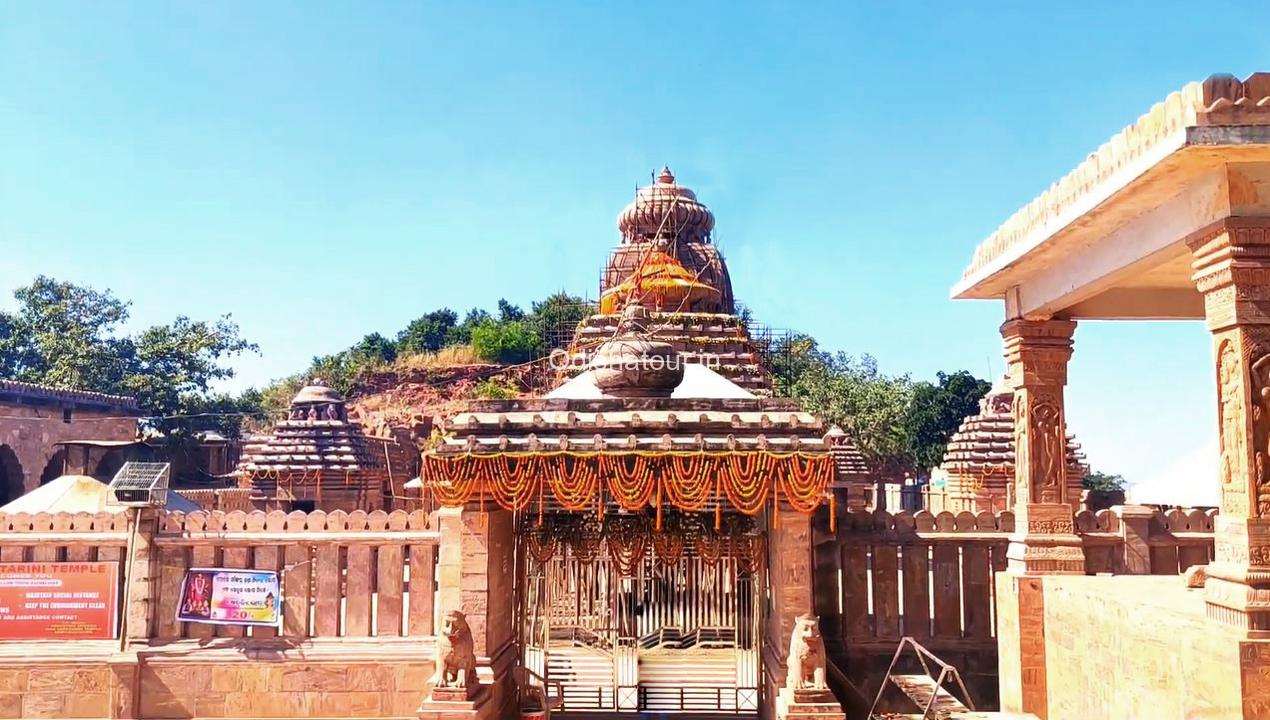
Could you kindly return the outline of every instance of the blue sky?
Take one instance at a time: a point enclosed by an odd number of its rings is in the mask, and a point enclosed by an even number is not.
[[[230,313],[262,353],[242,360],[235,387],[266,382],[376,330],[389,334],[432,307],[492,306],[500,296],[524,303],[558,289],[594,296],[604,255],[616,239],[614,215],[664,162],[713,209],[738,296],[767,324],[810,332],[831,348],[875,355],[885,370],[929,378],[940,369],[1000,373],[999,304],[951,302],[947,294],[977,242],[1015,210],[1167,93],[1212,72],[1248,73],[1265,65],[1270,45],[1254,3],[1003,3],[776,3],[324,4],[272,3],[104,4],[12,3],[0,8],[0,288],[3,298],[38,272],[107,288],[132,301],[136,325]],[[1207,333],[1199,323],[1085,324],[1078,331],[1068,396],[1069,420],[1094,465],[1140,482],[1212,488],[1213,393]]]

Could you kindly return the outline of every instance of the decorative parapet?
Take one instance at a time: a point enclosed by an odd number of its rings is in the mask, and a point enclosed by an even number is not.
[[[1188,128],[1219,125],[1270,125],[1270,73],[1255,73],[1242,81],[1228,74],[1216,74],[1201,82],[1191,82],[1169,96],[1101,146],[1074,169],[1016,212],[975,249],[970,263],[962,275],[963,283],[977,275],[1024,243],[1026,238],[1060,217],[1073,206],[1099,194],[1099,190],[1115,176],[1148,154],[1164,148]]]
[[[134,397],[83,390],[61,388],[47,385],[0,379],[0,399],[11,397],[26,402],[37,402],[133,411],[137,410],[137,401]]]

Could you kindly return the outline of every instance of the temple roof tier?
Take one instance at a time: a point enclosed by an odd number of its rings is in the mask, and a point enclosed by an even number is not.
[[[292,402],[287,418],[279,421],[268,435],[251,438],[245,445],[238,469],[238,473],[251,476],[268,475],[298,475],[304,477],[343,477],[386,474],[389,455],[400,451],[394,439],[371,437],[365,434],[360,424],[349,419],[342,396],[320,380],[316,379],[299,391]]]
[[[1015,458],[1014,422],[1012,412],[1013,390],[1000,383],[980,400],[980,413],[965,418],[948,443],[940,468],[950,475],[1013,475]],[[1078,484],[1087,471],[1084,455],[1074,437],[1069,434],[1067,440],[1067,466],[1069,478],[1074,476],[1073,484]]]
[[[677,313],[651,311],[647,331],[647,338],[668,343],[676,349],[684,362],[704,364],[739,386],[757,395],[770,395],[771,380],[761,362],[757,347],[748,335],[745,325],[738,317],[730,314],[681,312]],[[598,346],[617,333],[621,316],[615,312],[591,315],[579,324],[570,352],[569,365],[580,368],[586,365]]]

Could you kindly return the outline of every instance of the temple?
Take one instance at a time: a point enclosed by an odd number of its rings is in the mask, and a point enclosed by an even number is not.
[[[799,617],[811,611],[809,585],[770,580],[808,575],[810,555],[810,515],[832,504],[834,484],[867,471],[845,434],[772,394],[772,385],[733,309],[732,291],[723,258],[709,241],[714,217],[667,169],[618,216],[623,241],[611,258],[601,291],[600,313],[582,322],[571,349],[574,372],[541,398],[472,402],[440,423],[441,440],[424,453],[421,477],[442,511],[458,535],[485,550],[478,563],[459,563],[461,595],[439,603],[466,607],[480,669],[489,666],[489,697],[443,696],[422,708],[441,717],[455,700],[472,703],[474,713],[507,695],[511,666],[553,688],[558,706],[573,710],[758,713],[782,696],[784,712],[840,713],[827,687],[784,697],[786,640]],[[484,598],[473,606],[466,596],[475,591]]]
[[[773,383],[743,320],[736,315],[731,282],[723,256],[711,239],[715,217],[690,189],[679,184],[669,169],[664,167],[652,185],[638,189],[635,199],[619,213],[620,244],[613,250],[601,280],[600,312],[587,318],[578,328],[570,349],[573,369],[585,366],[594,350],[616,330],[621,308],[635,298],[651,312],[650,334],[657,341],[669,343],[687,362],[705,364],[741,388],[758,395],[771,395]]]
[[[277,422],[270,433],[249,442],[235,471],[242,486],[251,488],[251,500],[254,506],[267,510],[392,510],[394,498],[405,499],[404,484],[412,477],[417,462],[396,437],[375,437],[367,434],[359,422],[350,418],[344,397],[316,377],[298,392],[291,402],[287,416]]]
[[[591,719],[609,714],[814,720],[850,718],[1270,718],[1270,319],[1270,75],[1241,81],[1220,75],[1172,96],[1009,222],[977,251],[954,296],[1003,301],[1006,375],[952,441],[945,464],[967,506],[952,512],[858,505],[851,493],[876,481],[848,433],[782,398],[735,303],[710,211],[666,169],[619,216],[620,244],[608,262],[598,312],[581,323],[548,392],[515,399],[454,401],[410,453],[401,438],[359,422],[341,395],[316,378],[296,394],[283,420],[248,446],[235,474],[251,507],[180,512],[165,508],[166,488],[122,512],[0,510],[0,559],[17,570],[82,581],[101,611],[79,621],[21,627],[38,639],[0,642],[0,718],[245,718]],[[1074,501],[1084,462],[1064,423],[1066,370],[1081,319],[1205,318],[1213,332],[1219,413],[1221,508],[1081,507]],[[208,575],[252,576],[262,621],[245,623],[240,604],[218,605],[186,589]]]
[[[1003,382],[998,382],[980,402],[979,413],[965,418],[950,440],[938,470],[946,479],[947,509],[954,511],[1001,511],[1013,506],[1013,489],[1015,469],[1015,441],[1012,411],[1014,392]],[[1079,445],[1072,434],[1068,434],[1066,444],[1066,500],[1078,509],[1082,493],[1082,480],[1088,471]]]

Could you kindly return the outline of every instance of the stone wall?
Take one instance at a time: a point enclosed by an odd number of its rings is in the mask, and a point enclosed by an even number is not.
[[[413,717],[426,694],[434,655],[434,567],[438,538],[433,519],[426,513],[214,512],[144,514],[137,542],[131,591],[128,595],[128,645],[121,653],[119,639],[57,642],[0,641],[0,717],[222,718]],[[0,514],[0,561],[49,563],[103,561],[123,564],[128,540],[127,515],[105,513]],[[246,567],[282,570],[284,622],[282,628],[218,626],[175,622],[177,591],[185,569],[193,566]],[[499,604],[499,628],[512,622]]]
[[[1040,632],[1034,618],[1002,617],[997,608],[1039,605],[1040,595],[1020,593],[1021,587],[994,585],[993,576],[1006,568],[1006,552],[1014,522],[1014,513],[862,512],[839,507],[834,527],[829,527],[827,509],[815,516],[813,596],[831,658],[842,675],[838,699],[854,708],[867,710],[901,638],[909,635],[945,661],[958,668],[977,707],[996,707],[998,697],[1013,697],[1023,704],[1017,671],[1036,672],[1038,656],[1018,649]],[[1076,529],[1085,547],[1086,573],[1151,574],[1176,576],[1191,565],[1208,563],[1213,551],[1213,518],[1210,510],[1173,510],[1162,512],[1149,507],[1127,506],[1096,512],[1082,511],[1076,515]],[[1011,632],[1013,643],[998,642],[1000,632]]]
[[[62,409],[49,405],[37,405],[0,401],[0,437],[0,453],[6,445],[15,455],[21,471],[23,492],[27,492],[39,486],[41,475],[59,448],[54,444],[61,441],[90,439],[103,440],[133,440],[136,433],[136,420],[117,410],[71,408],[71,422],[64,422]],[[93,464],[105,453],[101,450],[94,450]]]
[[[1187,590],[1181,578],[1156,576],[1087,577],[1051,576],[1024,578],[1001,573],[996,579],[1000,608],[998,620],[1002,674],[1002,710],[1015,711],[1027,709],[1041,717],[1098,719],[1159,717],[1190,718],[1270,718],[1270,642],[1244,640],[1237,632],[1206,619],[1202,590]]]

